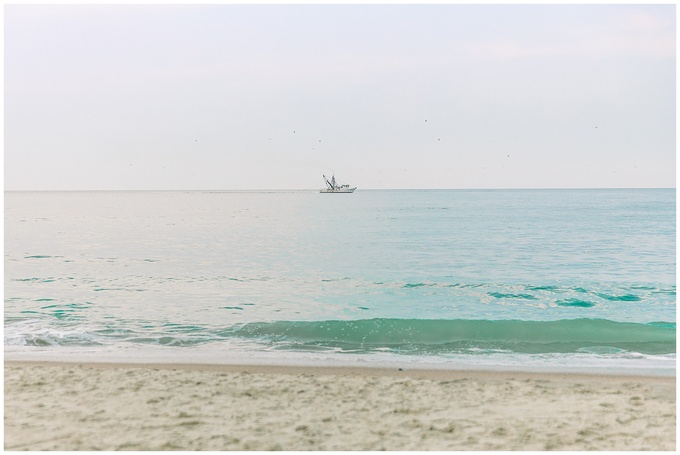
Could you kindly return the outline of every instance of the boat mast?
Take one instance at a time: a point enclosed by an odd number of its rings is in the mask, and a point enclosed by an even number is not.
[[[328,188],[329,189],[334,189],[334,187],[328,180],[325,176],[324,174],[323,177]]]

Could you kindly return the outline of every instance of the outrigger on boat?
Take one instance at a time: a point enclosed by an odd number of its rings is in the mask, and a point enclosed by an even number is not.
[[[330,181],[323,175],[324,180],[326,184],[326,188],[320,190],[321,193],[353,193],[356,187],[351,187],[347,184],[340,185],[336,183],[334,175],[332,177]]]

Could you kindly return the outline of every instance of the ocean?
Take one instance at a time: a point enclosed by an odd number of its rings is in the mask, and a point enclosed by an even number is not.
[[[139,191],[5,192],[4,350],[6,359],[138,362],[321,364],[435,368],[548,371],[674,375],[676,354],[676,209],[675,189],[503,190],[358,190],[352,194],[321,194],[317,191]]]

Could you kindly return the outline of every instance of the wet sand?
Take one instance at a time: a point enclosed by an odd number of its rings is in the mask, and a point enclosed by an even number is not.
[[[370,368],[222,365],[72,363],[5,361],[5,450],[470,450],[676,450],[675,377],[609,376],[476,371],[375,369]]]

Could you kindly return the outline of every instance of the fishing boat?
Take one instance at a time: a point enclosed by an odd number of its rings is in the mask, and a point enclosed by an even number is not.
[[[324,180],[326,184],[326,188],[322,188],[320,191],[322,193],[353,193],[357,187],[351,187],[347,184],[343,184],[341,185],[337,184],[334,174],[330,181],[323,175]]]

